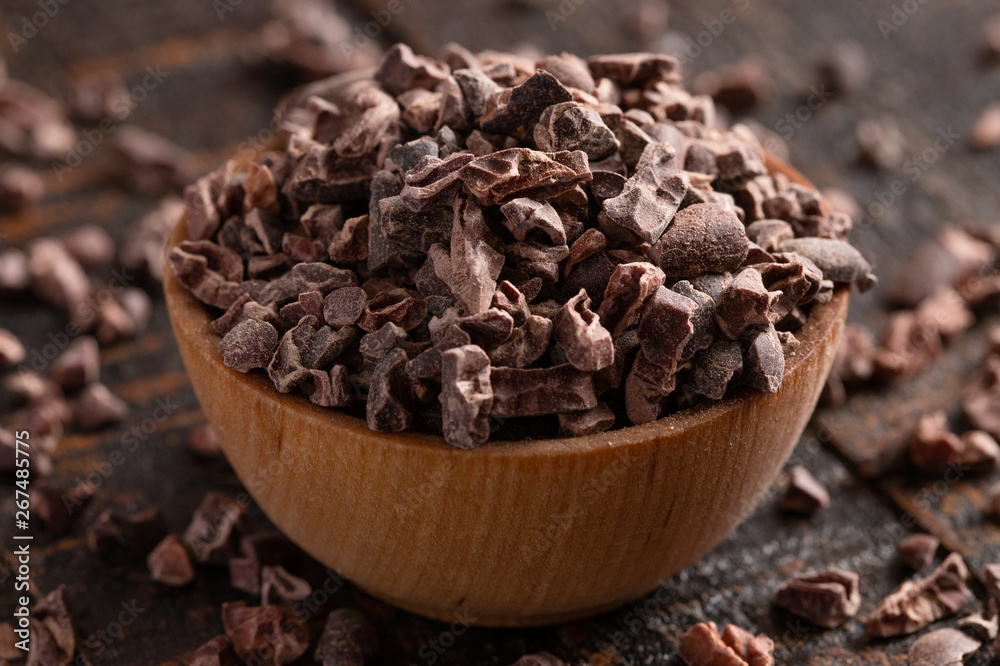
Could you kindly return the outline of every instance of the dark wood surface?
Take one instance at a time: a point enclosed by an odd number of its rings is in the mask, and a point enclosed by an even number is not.
[[[807,465],[830,489],[833,504],[810,520],[789,518],[776,510],[780,481],[746,522],[718,548],[643,600],[594,619],[534,630],[486,630],[439,623],[398,611],[346,585],[325,606],[358,606],[376,622],[383,647],[374,664],[510,664],[523,653],[545,649],[574,664],[677,664],[677,638],[695,622],[709,619],[767,633],[775,639],[779,664],[902,664],[912,637],[888,641],[868,639],[857,620],[827,632],[797,621],[769,604],[776,587],[794,571],[832,566],[858,570],[862,580],[862,615],[908,575],[895,556],[895,544],[902,535],[926,529],[966,556],[976,578],[983,563],[1000,560],[1000,527],[984,515],[984,490],[995,478],[958,482],[928,496],[936,480],[901,471],[873,479],[870,462],[922,413],[933,407],[955,409],[959,390],[981,358],[986,324],[982,321],[922,376],[874,395],[862,393],[837,410],[820,409],[790,462]],[[729,9],[735,18],[687,66],[692,75],[754,53],[765,62],[778,86],[778,97],[751,115],[766,127],[783,130],[782,118],[800,108],[815,81],[814,66],[833,41],[849,38],[862,42],[873,60],[874,78],[860,95],[827,102],[789,136],[792,162],[818,185],[847,188],[867,210],[898,179],[906,190],[880,217],[866,217],[853,239],[877,266],[883,286],[853,300],[851,319],[878,330],[886,318],[884,294],[911,248],[946,223],[963,219],[998,224],[1000,157],[969,152],[963,140],[980,109],[1000,96],[1000,71],[979,65],[974,44],[983,19],[998,8],[992,0],[945,0],[924,4],[897,30],[883,35],[878,21],[891,20],[892,2],[860,0],[826,3],[789,0],[709,0],[670,7],[669,29],[696,36]],[[56,480],[100,479],[99,492],[84,519],[66,536],[38,535],[32,591],[39,593],[65,583],[76,615],[81,664],[180,664],[200,644],[223,631],[217,608],[224,600],[253,599],[230,587],[226,575],[202,575],[186,589],[167,589],[150,582],[142,558],[103,561],[89,552],[83,540],[83,526],[107,505],[132,509],[161,504],[172,531],[181,529],[207,489],[238,493],[242,486],[224,462],[200,462],[182,445],[190,429],[203,420],[175,347],[161,297],[156,294],[154,320],[143,338],[102,349],[102,377],[132,408],[121,428],[64,438],[54,462]],[[170,74],[134,111],[129,121],[163,134],[196,153],[207,170],[269,126],[271,106],[296,82],[291,76],[266,76],[243,65],[236,54],[243,38],[270,15],[263,0],[243,0],[221,20],[209,0],[137,3],[123,0],[70,1],[16,54],[4,38],[0,47],[13,75],[64,98],[74,77],[110,66],[135,86],[150,65]],[[403,10],[378,38],[386,44],[401,38],[428,52],[452,39],[475,49],[521,47],[590,53],[654,48],[665,43],[655,10],[638,13],[638,3],[595,0],[481,2],[473,0],[403,0]],[[106,142],[61,181],[47,164],[40,164],[49,191],[41,204],[17,215],[0,217],[3,242],[15,245],[89,221],[103,225],[119,240],[156,201],[122,191],[109,177],[112,161]],[[894,173],[858,168],[853,132],[860,118],[894,115],[909,142],[910,159],[925,160],[928,168]],[[66,325],[62,315],[32,300],[3,298],[0,322],[35,349]],[[8,478],[0,482],[0,554],[10,559],[11,487]],[[149,422],[159,399],[171,412],[132,453],[122,433]],[[342,0],[349,23],[362,27],[381,0]],[[5,27],[38,10],[34,0],[5,0],[0,15]],[[125,602],[144,609],[119,638],[103,643]],[[328,573],[305,557],[296,572],[320,587]],[[939,131],[950,129],[963,137],[941,153],[927,153]],[[13,604],[8,580],[0,593],[0,621],[9,617]],[[996,663],[985,647],[968,664]],[[552,28],[550,13],[573,6]],[[123,453],[121,465],[107,466],[115,451]],[[267,520],[253,507],[253,521],[263,527]]]

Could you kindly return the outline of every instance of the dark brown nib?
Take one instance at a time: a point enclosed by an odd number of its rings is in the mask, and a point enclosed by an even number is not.
[[[434,59],[398,43],[365,75],[327,80],[282,109],[283,150],[263,153],[245,168],[229,161],[185,189],[188,239],[171,248],[166,263],[180,282],[213,312],[223,364],[241,373],[266,373],[277,390],[362,417],[379,432],[425,431],[442,435],[451,446],[469,449],[520,431],[580,436],[652,421],[696,403],[724,399],[735,386],[772,393],[781,390],[786,356],[793,353],[814,305],[829,302],[837,285],[874,286],[872,268],[847,241],[852,221],[842,212],[831,213],[816,190],[767,171],[761,141],[748,126],[717,127],[714,102],[736,109],[764,102],[773,94],[769,73],[752,59],[701,78],[702,96],[683,89],[678,60],[651,52],[594,56],[585,60],[566,53],[533,60],[492,51],[476,55],[452,44]],[[99,259],[97,236],[62,245],[51,244],[35,250],[39,287],[48,298],[68,305],[85,297],[83,265]],[[898,327],[899,351],[883,353],[880,366],[901,374],[911,367],[913,331],[934,321],[938,336],[955,335],[971,317],[944,294]],[[833,51],[823,75],[842,93],[859,84],[865,72],[847,45]],[[163,158],[143,164],[149,185],[174,177],[184,166],[181,153],[162,145]],[[63,380],[68,386],[87,381],[84,364],[71,356]],[[324,48],[291,43],[282,57],[329,72],[296,51]],[[132,155],[156,138],[131,133]],[[985,448],[983,437],[970,435],[969,450]],[[950,243],[947,249],[965,257],[964,244]],[[150,264],[137,244],[135,262]],[[966,277],[964,263],[947,278]],[[282,24],[290,39],[299,33]]]

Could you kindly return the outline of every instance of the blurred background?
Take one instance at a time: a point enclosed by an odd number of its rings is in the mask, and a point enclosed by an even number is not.
[[[43,595],[63,583],[76,618],[77,664],[181,664],[201,644],[222,632],[219,604],[252,597],[230,586],[225,570],[200,574],[192,585],[174,590],[150,582],[143,555],[125,552],[99,558],[86,546],[85,527],[109,506],[128,513],[158,505],[171,531],[181,531],[206,491],[217,489],[236,496],[243,488],[222,459],[191,453],[190,439],[204,421],[176,350],[159,290],[159,248],[184,184],[236,154],[249,155],[273,140],[272,108],[295,85],[350,69],[373,66],[385,48],[400,40],[431,56],[447,43],[535,55],[568,51],[580,55],[649,50],[676,55],[683,62],[686,83],[715,97],[723,122],[748,122],[769,150],[786,158],[856,220],[852,240],[874,265],[882,283],[872,292],[852,297],[851,321],[877,337],[891,319],[890,292],[915,249],[954,223],[996,229],[1000,221],[1000,111],[987,112],[1000,98],[1000,32],[994,0],[844,0],[834,3],[775,0],[634,1],[586,0],[176,0],[164,4],[119,0],[3,0],[0,78],[0,325],[22,340],[29,362],[68,330],[67,315],[9,283],[15,255],[39,237],[65,237],[99,292],[124,284],[130,296],[98,314],[102,382],[124,402],[116,425],[91,432],[70,428],[48,438],[55,496],[86,482],[93,493],[88,505],[59,526],[38,524],[32,592]],[[953,410],[970,373],[979,367],[996,314],[991,312],[910,380],[845,397],[833,388],[790,463],[807,466],[831,492],[832,506],[809,519],[788,517],[776,508],[784,477],[737,532],[705,559],[667,582],[657,593],[609,615],[557,627],[519,631],[483,630],[434,622],[403,613],[343,584],[321,608],[358,607],[374,622],[383,646],[372,664],[510,664],[526,653],[547,650],[571,664],[677,664],[677,638],[696,621],[732,622],[775,638],[779,664],[900,664],[913,638],[872,642],[857,622],[827,632],[801,623],[769,603],[777,586],[792,573],[831,565],[859,571],[865,611],[908,576],[894,556],[896,541],[914,531],[929,531],[966,557],[974,574],[1000,556],[1000,529],[984,518],[989,477],[946,484],[893,465],[917,414],[935,409]],[[0,553],[10,562],[11,487],[7,477],[0,481]],[[294,572],[319,588],[330,575],[302,554]],[[13,610],[8,569],[0,571],[0,622]],[[0,396],[0,422],[18,406],[18,391],[8,386]],[[117,622],[124,603],[143,609],[125,626]],[[986,648],[966,663],[995,663]],[[250,520],[265,529],[267,519],[253,506]]]

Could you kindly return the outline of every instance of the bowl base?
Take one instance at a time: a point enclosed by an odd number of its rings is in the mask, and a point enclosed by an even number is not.
[[[595,606],[560,613],[525,615],[494,615],[475,612],[460,607],[448,610],[415,604],[377,592],[352,582],[359,589],[370,596],[407,612],[442,622],[455,624],[459,626],[469,626],[493,628],[521,628],[546,626],[586,619],[614,610],[640,598],[646,595],[633,596]]]

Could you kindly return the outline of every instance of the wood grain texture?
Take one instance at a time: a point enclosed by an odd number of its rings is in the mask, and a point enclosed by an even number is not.
[[[701,405],[647,424],[584,437],[495,443],[473,451],[455,450],[433,435],[373,433],[361,419],[314,405],[301,395],[279,394],[262,372],[243,374],[224,367],[207,310],[166,269],[165,294],[179,348],[204,411],[216,429],[232,466],[270,519],[305,550],[370,593],[414,612],[445,620],[465,612],[477,625],[498,626],[547,624],[597,614],[647,593],[715,546],[748,515],[773,482],[809,420],[830,367],[846,316],[849,290],[840,288],[831,303],[815,307],[807,325],[798,334],[801,344],[789,357],[782,387],[775,395],[743,390],[719,403]],[[178,223],[170,247],[185,239],[186,226]],[[798,181],[800,175],[777,165]]]

